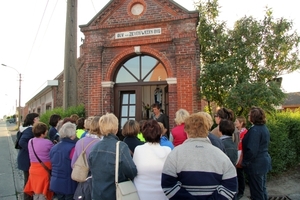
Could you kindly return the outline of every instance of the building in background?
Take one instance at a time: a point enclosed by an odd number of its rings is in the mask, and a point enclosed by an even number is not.
[[[120,120],[120,128],[129,119],[141,120],[145,117],[143,103],[147,104],[160,103],[163,110],[170,118],[170,126],[174,124],[175,112],[181,107],[192,113],[201,110],[201,102],[198,98],[198,90],[197,81],[199,77],[200,66],[198,37],[196,30],[199,18],[199,11],[189,11],[172,0],[135,0],[131,1],[110,1],[88,24],[79,26],[85,37],[84,41],[80,48],[80,56],[77,61],[76,72],[78,76],[77,80],[78,96],[77,103],[85,105],[86,116],[101,115],[112,111]],[[37,112],[41,114],[48,109],[62,106],[63,83],[63,72],[52,82],[48,82],[39,93],[26,103],[26,112]]]

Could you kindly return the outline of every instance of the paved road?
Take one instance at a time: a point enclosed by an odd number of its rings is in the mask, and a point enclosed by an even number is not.
[[[23,174],[17,168],[16,159],[17,155],[17,151],[14,147],[13,141],[16,137],[16,132],[14,129],[16,128],[16,124],[10,124],[0,120],[0,200],[21,200],[20,195],[22,193],[23,181]]]

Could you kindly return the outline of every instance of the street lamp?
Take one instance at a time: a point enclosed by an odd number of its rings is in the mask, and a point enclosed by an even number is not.
[[[10,68],[15,70],[19,75],[19,98],[18,113],[18,124],[17,122],[18,129],[19,129],[21,121],[21,80],[22,82],[21,74],[18,70],[13,67],[5,65],[6,64],[1,64],[2,66]]]

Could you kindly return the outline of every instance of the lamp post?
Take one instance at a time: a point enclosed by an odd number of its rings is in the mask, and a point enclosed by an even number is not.
[[[18,70],[13,67],[5,65],[6,64],[1,64],[2,66],[7,67],[13,69],[18,73],[19,77],[19,98],[18,113],[18,124],[17,122],[18,129],[19,129],[21,121],[21,80],[22,82],[21,74]]]

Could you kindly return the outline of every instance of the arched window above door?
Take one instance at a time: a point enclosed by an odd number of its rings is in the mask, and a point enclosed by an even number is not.
[[[160,61],[150,56],[146,55],[140,55],[129,59],[121,66],[117,74],[115,82],[118,83],[130,83],[158,81],[165,81],[167,77],[167,73],[164,66],[163,65]]]

